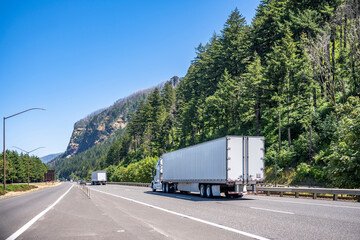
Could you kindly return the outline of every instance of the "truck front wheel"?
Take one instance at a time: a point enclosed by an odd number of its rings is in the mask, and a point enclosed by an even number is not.
[[[200,187],[200,195],[202,198],[206,197],[206,189],[204,184],[201,184]]]
[[[166,187],[167,183],[162,183],[162,190],[165,194],[166,192]]]

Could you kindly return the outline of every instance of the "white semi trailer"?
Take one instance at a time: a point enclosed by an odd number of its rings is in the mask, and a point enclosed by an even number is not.
[[[106,185],[107,179],[107,175],[106,171],[94,171],[96,172],[92,172],[91,186],[92,185]]]
[[[178,191],[185,193],[188,192],[200,192],[200,197],[205,197],[220,196],[222,192],[227,196],[241,197],[247,193],[246,186],[251,185],[252,191],[256,191],[256,184],[264,182],[264,137],[246,136],[228,136],[199,144],[164,154],[159,160],[156,166],[156,174],[151,184],[152,191],[161,190],[166,193]]]

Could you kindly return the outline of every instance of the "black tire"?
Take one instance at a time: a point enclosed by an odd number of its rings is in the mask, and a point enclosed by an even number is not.
[[[206,188],[204,184],[200,184],[200,197],[205,198],[206,196]]]
[[[212,193],[212,188],[210,184],[209,184],[207,185],[206,186],[206,197],[208,198],[212,198],[213,194]]]
[[[165,193],[166,192],[166,188],[165,187],[166,183],[162,183],[162,192]]]
[[[171,188],[170,184],[167,183],[166,186],[166,191],[167,193],[171,193]]]

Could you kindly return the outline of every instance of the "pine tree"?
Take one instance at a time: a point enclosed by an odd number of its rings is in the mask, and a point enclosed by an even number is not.
[[[230,15],[226,22],[222,31],[222,35],[220,40],[222,49],[222,58],[223,72],[225,68],[226,68],[230,75],[239,77],[240,74],[244,72],[245,68],[244,60],[249,56],[249,28],[246,24],[246,20],[240,13],[237,8],[230,14]]]
[[[241,114],[240,115],[241,122],[245,125],[255,122],[257,126],[251,126],[256,128],[256,135],[260,136],[261,120],[261,108],[262,104],[263,92],[262,85],[264,84],[263,79],[263,75],[264,69],[261,64],[261,60],[258,54],[255,51],[253,59],[247,66],[246,73],[243,74],[241,83],[240,92],[241,92],[240,107]]]

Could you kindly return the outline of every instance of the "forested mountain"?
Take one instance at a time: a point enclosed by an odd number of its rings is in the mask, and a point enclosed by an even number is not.
[[[146,89],[133,94],[125,99],[118,100],[115,104],[108,108],[100,110],[75,123],[73,132],[68,146],[62,157],[68,158],[80,153],[105,140],[114,132],[125,127],[127,123],[129,115],[135,110],[140,101],[144,100],[151,89]]]
[[[161,82],[158,86],[141,90],[123,99],[118,100],[110,107],[96,111],[85,118],[75,123],[73,132],[67,150],[60,156],[48,163],[48,165],[55,168],[57,176],[68,178],[71,176],[79,176],[86,177],[93,169],[104,167],[104,160],[106,154],[114,140],[120,137],[123,132],[122,130],[126,127],[128,120],[139,104],[140,104],[146,100],[148,94],[157,88],[164,88],[165,82]],[[180,82],[180,77],[175,76],[166,82],[175,88]]]
[[[43,181],[43,177],[46,172],[50,168],[37,157],[35,156],[29,156],[29,159],[27,154],[20,154],[16,151],[6,150],[6,183],[23,183],[28,182],[28,160],[29,162],[29,172],[30,182],[39,182]],[[0,163],[2,167],[3,161],[3,153],[0,153]],[[0,171],[0,178],[3,178],[3,171]]]
[[[110,180],[121,181],[149,181],[151,169],[156,160],[162,153],[230,134],[243,135],[264,135],[266,140],[266,176],[268,182],[274,182],[275,171],[280,182],[291,184],[313,184],[326,186],[353,187],[360,186],[360,55],[360,34],[359,23],[360,5],[358,0],[265,0],[260,3],[251,25],[247,24],[239,11],[235,8],[225,23],[222,31],[211,38],[208,43],[199,45],[196,49],[196,56],[189,68],[187,74],[175,90],[166,86],[163,90],[156,89],[149,95],[146,101],[139,104],[124,133],[109,149],[106,158]]]

